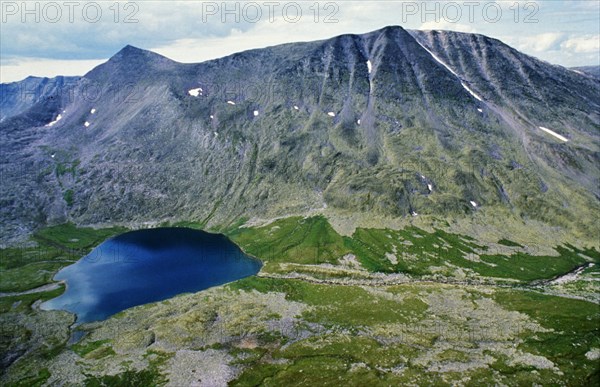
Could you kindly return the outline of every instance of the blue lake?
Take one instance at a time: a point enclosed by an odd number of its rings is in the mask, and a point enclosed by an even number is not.
[[[54,280],[64,280],[67,285],[66,291],[60,296],[42,304],[43,310],[58,309],[70,311],[77,315],[77,323],[81,323],[101,320],[130,307],[166,299],[182,293],[198,291],[256,274],[260,270],[261,262],[246,255],[234,244],[223,235],[183,228],[158,228],[129,232],[107,240],[87,255],[74,264],[64,268],[55,275]]]

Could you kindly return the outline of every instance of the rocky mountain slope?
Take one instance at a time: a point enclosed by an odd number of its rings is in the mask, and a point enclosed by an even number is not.
[[[578,72],[589,75],[595,78],[600,78],[600,66],[596,65],[598,66],[589,66],[575,67],[571,69]]]
[[[2,182],[0,196],[1,239],[5,243],[22,237],[42,225],[72,221],[78,224],[142,224],[146,222],[193,220],[209,225],[224,225],[242,218],[304,214],[318,209],[331,218],[357,213],[375,219],[413,220],[422,217],[452,223],[478,216],[501,223],[552,228],[592,242],[599,229],[594,216],[600,208],[599,172],[600,80],[529,57],[497,40],[480,35],[441,31],[409,31],[394,26],[362,35],[344,35],[323,41],[296,43],[249,51],[197,64],[181,64],[151,52],[128,46],[80,79],[24,80],[55,85],[29,98],[15,93],[23,83],[2,85],[0,133]]]
[[[9,117],[20,116],[30,119],[29,123],[35,125],[40,120],[45,121],[48,115],[52,115],[61,105],[66,105],[73,97],[72,93],[77,85],[78,77],[67,77],[59,76],[51,79],[35,77],[29,77],[22,81],[12,83],[0,84],[0,123]]]

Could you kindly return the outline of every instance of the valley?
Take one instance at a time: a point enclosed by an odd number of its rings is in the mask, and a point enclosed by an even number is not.
[[[247,252],[261,258],[264,264],[258,275],[196,293],[180,295],[160,302],[134,307],[102,321],[73,326],[74,316],[68,312],[39,310],[39,303],[63,293],[62,285],[58,290],[1,297],[3,384],[40,385],[57,381],[89,385],[120,385],[133,381],[153,385],[211,384],[268,385],[297,382],[333,385],[342,381],[351,385],[378,384],[448,384],[479,385],[496,381],[508,385],[570,383],[592,383],[598,376],[599,328],[600,254],[594,249],[580,250],[571,246],[556,246],[554,256],[526,255],[515,241],[503,240],[499,244],[507,249],[489,256],[484,247],[464,236],[440,231],[429,233],[416,227],[402,230],[359,229],[350,237],[340,237],[323,216],[284,218],[262,227],[240,227],[222,230]],[[123,229],[81,229],[66,225],[40,231],[36,247],[2,251],[4,262],[13,262],[2,273],[20,273],[21,285],[3,288],[7,292],[51,282],[39,279],[39,272],[53,273],[70,262],[63,254],[74,249],[87,252],[104,238]],[[585,271],[568,283],[541,282],[585,264]],[[40,254],[47,268],[28,269],[21,257]],[[85,333],[80,342],[69,344],[72,329]],[[497,263],[517,258],[521,264],[503,267]],[[546,270],[529,271],[527,260],[535,267],[545,266]],[[445,247],[437,251],[433,244]]]

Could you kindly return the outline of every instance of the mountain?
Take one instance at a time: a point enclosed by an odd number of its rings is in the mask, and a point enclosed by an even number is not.
[[[67,77],[59,76],[54,78],[29,77],[20,82],[0,84],[0,122],[4,121],[6,118],[19,115],[32,119],[31,124],[42,122],[46,122],[47,116],[57,109],[58,106],[68,103],[69,94],[70,90],[74,90],[79,77]],[[24,114],[35,106],[38,107],[29,114]],[[46,113],[45,115],[38,117],[35,116],[40,113]]]
[[[34,95],[32,101],[22,101],[15,91],[26,81],[2,86],[2,120],[0,124],[2,183],[0,190],[2,243],[17,239],[44,225],[71,221],[78,224],[114,224],[141,225],[147,222],[196,220],[208,226],[228,224],[252,217],[265,218],[318,211],[335,220],[357,217],[408,222],[421,218],[452,225],[473,219],[504,225],[515,225],[545,233],[552,229],[552,239],[566,234],[593,243],[598,227],[594,216],[600,208],[599,174],[600,80],[538,60],[486,36],[444,31],[409,31],[395,26],[361,35],[344,35],[321,41],[288,44],[245,52],[197,64],[180,64],[155,53],[128,46],[75,82],[73,98],[47,98],[65,94],[56,77],[56,93]]]
[[[600,66],[596,65],[597,66],[587,66],[570,68],[574,71],[585,74],[589,75],[595,78],[600,78]]]

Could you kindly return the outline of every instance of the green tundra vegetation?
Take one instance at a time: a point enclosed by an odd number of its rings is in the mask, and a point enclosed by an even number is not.
[[[1,384],[9,386],[37,386],[59,384],[94,386],[178,386],[201,382],[211,385],[257,386],[306,385],[338,386],[393,385],[552,385],[591,386],[600,384],[599,252],[594,248],[568,244],[553,246],[554,254],[534,255],[523,245],[505,238],[494,244],[480,242],[468,236],[437,229],[427,231],[412,225],[401,229],[358,228],[350,235],[339,235],[324,216],[282,218],[261,226],[244,226],[245,219],[213,231],[222,231],[245,251],[265,262],[260,274],[193,294],[183,294],[167,300],[131,308],[102,321],[73,327],[74,316],[66,311],[41,311],[39,303],[62,294],[65,286],[51,281],[55,272],[74,262],[104,240],[127,230],[119,227],[107,229],[78,228],[71,223],[39,230],[24,247],[3,249],[0,264],[0,344]],[[575,280],[559,284],[550,280],[588,264]],[[181,223],[174,226],[203,228],[203,221]],[[75,331],[84,335],[78,342],[69,340]]]

